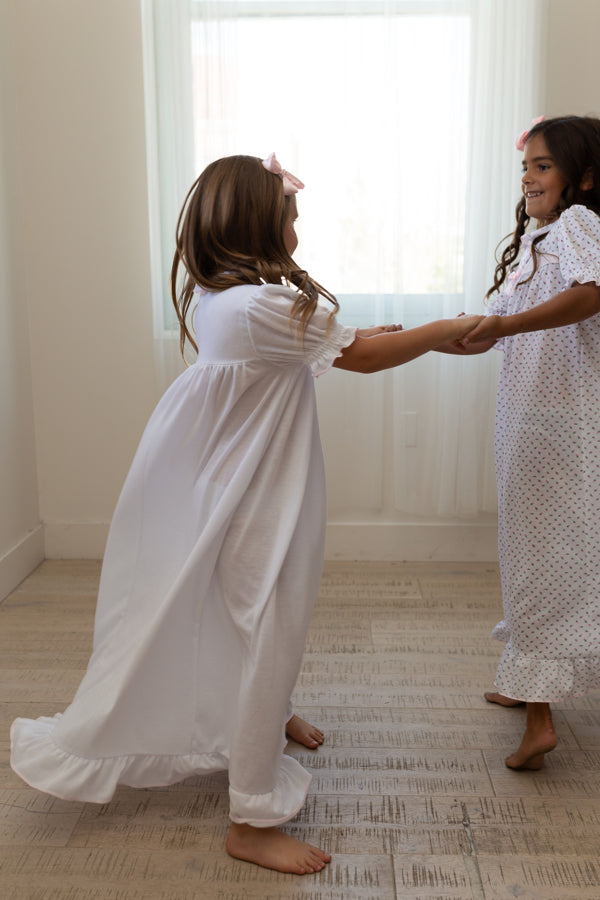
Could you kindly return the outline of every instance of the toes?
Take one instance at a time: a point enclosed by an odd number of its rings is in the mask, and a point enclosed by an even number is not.
[[[505,761],[506,766],[514,770],[523,770],[538,771],[544,766],[544,753],[540,753],[524,759],[521,759],[515,755],[506,758]]]
[[[483,696],[487,702],[498,704],[505,707],[515,707],[524,705],[524,701],[511,699],[497,692],[485,692]]]

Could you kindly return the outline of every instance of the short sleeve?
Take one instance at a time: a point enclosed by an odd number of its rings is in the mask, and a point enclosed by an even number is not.
[[[559,262],[561,273],[568,287],[593,281],[600,286],[600,217],[585,206],[575,205],[562,212],[557,224],[557,233],[559,256]]]
[[[355,339],[356,328],[341,325],[335,317],[331,317],[331,311],[319,303],[303,336],[290,314],[298,293],[293,289],[276,285],[262,285],[253,293],[246,307],[247,326],[250,339],[258,357],[283,366],[303,362],[311,369],[313,375],[317,376],[326,372],[345,347],[349,346]]]

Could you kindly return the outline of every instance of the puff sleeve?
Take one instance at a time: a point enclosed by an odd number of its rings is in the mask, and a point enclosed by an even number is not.
[[[559,262],[561,273],[568,287],[578,284],[593,282],[600,286],[600,217],[586,206],[574,205],[563,212],[557,224],[557,233],[559,252]]]
[[[335,317],[331,317],[330,310],[319,304],[316,309],[303,336],[290,315],[297,293],[294,289],[276,285],[262,285],[253,293],[246,307],[246,314],[248,333],[257,356],[261,358],[282,366],[304,362],[315,376],[325,373],[344,349],[354,341],[356,328],[341,325]]]

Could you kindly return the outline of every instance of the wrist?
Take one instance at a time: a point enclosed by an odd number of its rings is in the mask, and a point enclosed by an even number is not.
[[[499,337],[510,337],[527,331],[526,324],[522,319],[522,314],[513,314],[506,316],[500,317],[499,332]]]
[[[456,317],[454,318],[445,320],[447,326],[444,332],[444,334],[440,343],[450,343],[454,341],[464,333],[464,330],[461,322],[459,325],[460,317]]]

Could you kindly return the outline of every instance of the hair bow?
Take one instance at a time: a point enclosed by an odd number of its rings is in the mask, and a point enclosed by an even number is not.
[[[276,158],[275,153],[271,153],[268,158],[262,161],[262,165],[270,172],[280,177],[283,183],[284,195],[289,196],[296,193],[305,186],[299,179],[284,169]]]
[[[517,150],[521,152],[525,149],[525,145],[527,141],[529,134],[529,130],[524,130],[519,136],[516,140],[515,145]],[[545,115],[532,119],[532,127],[536,125],[545,120]]]

